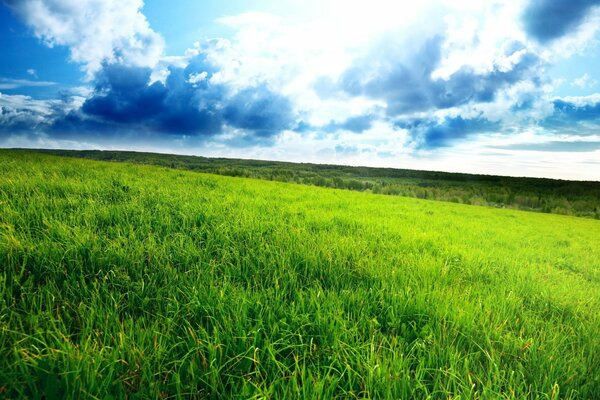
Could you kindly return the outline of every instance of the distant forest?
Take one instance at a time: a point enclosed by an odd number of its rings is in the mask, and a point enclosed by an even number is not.
[[[122,151],[108,151],[34,150],[49,154],[98,160],[138,163],[230,176],[279,181],[334,188],[452,202],[577,216],[600,219],[600,182],[514,177],[423,171],[403,169],[361,167],[219,158]]]

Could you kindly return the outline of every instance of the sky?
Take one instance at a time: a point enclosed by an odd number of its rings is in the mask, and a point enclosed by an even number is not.
[[[600,0],[426,0],[422,1],[262,0],[257,1],[189,0],[0,0],[0,147],[130,150],[223,157],[246,158],[582,180],[600,180]]]

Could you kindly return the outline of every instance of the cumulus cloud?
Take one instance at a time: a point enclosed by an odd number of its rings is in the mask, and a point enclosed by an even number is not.
[[[512,65],[496,65],[491,71],[479,72],[468,66],[464,66],[445,78],[432,76],[442,57],[441,45],[444,39],[442,35],[436,35],[422,42],[421,46],[410,56],[399,60],[397,49],[392,47],[357,62],[342,75],[337,84],[344,92],[353,96],[364,96],[386,101],[388,115],[393,116],[460,106],[469,103],[492,102],[499,90],[524,80],[537,81],[537,69],[541,63],[536,54],[524,50],[522,46],[514,46],[506,49],[508,57],[515,56]]]
[[[191,59],[185,68],[171,66],[164,82],[151,80],[152,70],[147,67],[126,66],[121,64],[104,64],[101,70],[97,72],[94,91],[81,101],[80,107],[72,107],[68,111],[64,105],[56,104],[37,114],[36,118],[44,125],[35,124],[29,125],[33,130],[40,129],[57,137],[72,137],[76,134],[107,138],[127,134],[142,138],[146,135],[148,139],[158,135],[170,135],[174,138],[189,136],[207,138],[223,133],[224,128],[239,130],[240,136],[249,142],[255,137],[267,139],[295,125],[296,117],[288,99],[272,90],[265,84],[259,84],[239,89],[217,79],[219,70],[203,52]],[[3,125],[2,130],[6,130],[20,120],[16,114],[5,117],[16,122]],[[20,110],[24,120],[34,115],[24,113],[27,107],[13,107],[9,109]],[[190,79],[190,76],[203,76],[203,79]]]
[[[140,10],[143,5],[143,0],[4,0],[6,5],[28,25],[36,36],[44,41],[49,46],[60,45],[69,46],[72,61],[83,64],[90,79],[105,63],[119,62],[127,65],[151,67],[155,66],[163,52],[164,45],[162,37],[151,29],[147,20]]]
[[[546,43],[561,37],[573,30],[586,19],[591,9],[600,5],[600,0],[531,0],[523,12],[522,17],[525,29],[528,34],[542,43]]]
[[[96,86],[94,94],[86,100],[82,107],[83,113],[101,118],[108,121],[122,123],[130,123],[144,120],[153,116],[160,110],[160,106],[166,95],[166,91],[163,85],[158,82],[148,85],[151,73],[150,68],[136,67],[127,67],[116,64],[108,64],[98,74],[96,81]]]

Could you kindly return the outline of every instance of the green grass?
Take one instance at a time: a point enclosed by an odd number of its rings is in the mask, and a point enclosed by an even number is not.
[[[600,399],[600,220],[506,210],[195,173],[151,166],[101,162],[21,152],[1,151],[0,162],[0,398],[124,398],[431,398],[436,399],[559,398]]]

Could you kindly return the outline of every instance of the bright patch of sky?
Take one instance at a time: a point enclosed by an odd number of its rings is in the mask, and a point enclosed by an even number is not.
[[[557,96],[584,96],[600,92],[600,45],[597,48],[591,49],[582,54],[576,54],[567,59],[561,60],[552,65],[548,70],[549,77],[554,80],[553,93]]]
[[[600,180],[600,0],[517,0],[467,1],[431,0],[418,2],[317,0],[201,1],[129,0],[0,0],[0,131],[0,146],[91,148],[114,148],[168,151],[178,153],[486,173]]]
[[[218,21],[224,17],[237,15],[247,12],[256,12],[273,14],[294,20],[307,20],[318,15],[319,11],[322,7],[322,3],[298,0],[279,1],[273,0],[257,0],[250,2],[243,0],[205,0],[201,1],[189,0],[174,1],[164,0],[146,0],[143,11],[153,28],[165,38],[166,46],[166,53],[170,55],[181,55],[195,42],[204,39],[234,36],[236,30]]]

